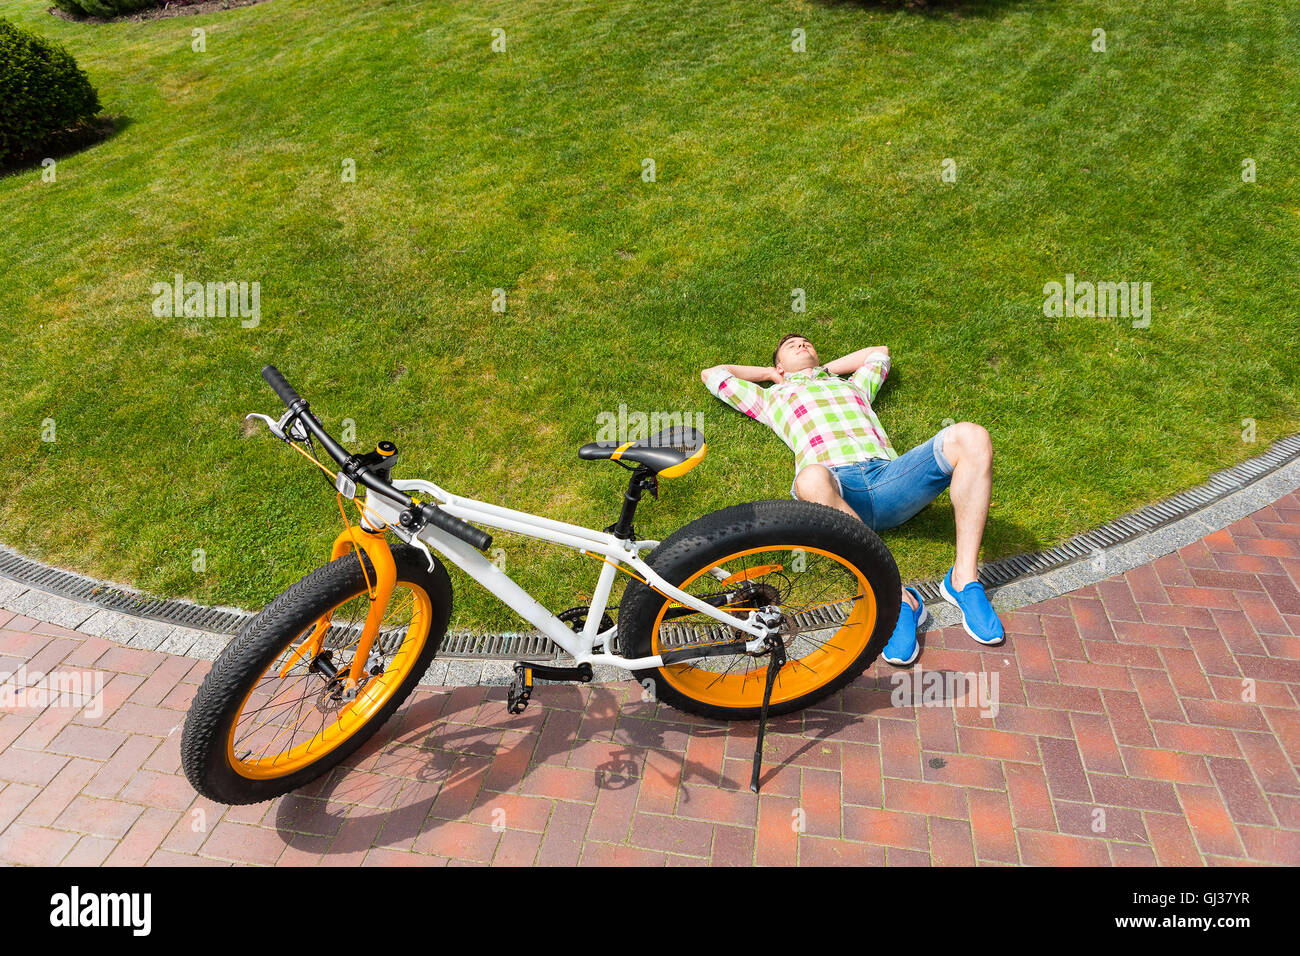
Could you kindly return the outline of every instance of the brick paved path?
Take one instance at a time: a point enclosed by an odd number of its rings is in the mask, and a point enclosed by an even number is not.
[[[102,714],[69,708],[0,711],[0,862],[24,864],[666,864],[971,864],[1149,864],[1300,863],[1300,492],[1154,563],[1004,617],[1010,639],[1003,648],[979,648],[957,627],[929,633],[920,664],[928,671],[975,672],[998,678],[997,716],[983,716],[978,700],[917,707],[891,705],[893,668],[882,664],[819,709],[771,723],[763,796],[747,791],[754,727],[695,720],[643,700],[636,684],[542,685],[524,716],[507,717],[501,687],[420,691],[376,739],[323,782],[270,804],[229,809],[197,798],[178,770],[178,737],[186,708],[209,663],[132,649],[0,611],[0,671],[98,670],[104,677]]]

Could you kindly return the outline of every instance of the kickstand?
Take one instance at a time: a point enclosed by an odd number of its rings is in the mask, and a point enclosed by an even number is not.
[[[766,681],[756,743],[750,789],[755,793],[759,793],[763,742],[766,723],[772,691],[779,671],[787,661],[784,645],[780,638],[768,636],[767,641],[771,656],[766,676]]]

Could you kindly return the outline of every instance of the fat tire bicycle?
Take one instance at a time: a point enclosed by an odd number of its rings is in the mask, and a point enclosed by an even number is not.
[[[617,522],[600,532],[455,495],[426,480],[391,478],[398,448],[386,440],[367,453],[351,454],[329,435],[309,406],[272,365],[261,375],[287,407],[280,419],[252,412],[274,435],[307,457],[333,480],[344,522],[329,562],[306,575],[246,622],[216,660],[189,707],[181,743],[182,768],[197,793],[224,804],[256,803],[284,795],[325,774],[359,748],[398,710],[434,659],[452,620],[453,590],[444,561],[456,565],[573,658],[571,666],[518,661],[506,703],[515,715],[527,708],[536,680],[590,682],[595,664],[626,668],[657,701],[716,720],[759,720],[751,789],[758,790],[766,718],[807,708],[857,678],[880,654],[896,623],[901,599],[898,567],[880,538],[864,524],[826,506],[793,500],[758,501],[727,507],[691,521],[662,541],[637,539],[632,520],[645,492],[658,498],[658,480],[683,475],[703,459],[707,447],[698,430],[674,426],[638,442],[591,442],[578,450],[581,460],[613,460],[631,472]],[[590,605],[553,615],[484,555],[494,539],[477,524],[573,548],[602,562]],[[617,572],[630,575],[614,621],[606,612]],[[314,455],[317,441],[339,468],[334,473]],[[356,526],[347,521],[345,499],[360,512]]]

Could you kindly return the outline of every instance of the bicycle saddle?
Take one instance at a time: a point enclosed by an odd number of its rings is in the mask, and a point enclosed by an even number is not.
[[[642,440],[620,443],[609,441],[588,443],[578,450],[579,458],[585,460],[612,460],[622,462],[632,462],[650,469],[655,475],[670,478],[681,476],[697,465],[705,456],[707,447],[702,434],[696,429],[683,426],[674,426],[662,430]]]

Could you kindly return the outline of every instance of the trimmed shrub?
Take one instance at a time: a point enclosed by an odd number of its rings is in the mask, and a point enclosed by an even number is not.
[[[60,46],[25,30],[4,19],[0,19],[0,167],[29,155],[62,134],[87,126],[100,108],[98,97],[87,76],[77,65],[73,57]]]
[[[120,16],[147,7],[160,6],[165,0],[55,0],[58,7],[75,16],[91,16],[105,18]]]

